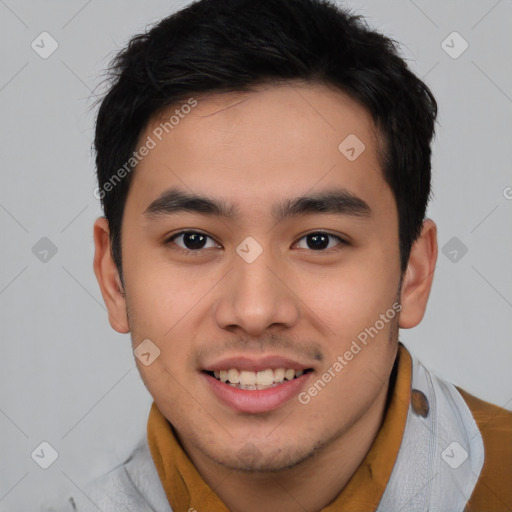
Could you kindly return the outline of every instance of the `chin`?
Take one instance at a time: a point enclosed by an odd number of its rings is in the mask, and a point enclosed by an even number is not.
[[[275,442],[270,444],[264,441],[262,443],[247,441],[243,446],[234,452],[232,445],[224,449],[219,453],[211,451],[211,446],[202,452],[218,464],[234,471],[253,473],[259,473],[279,472],[293,468],[299,465],[311,457],[316,451],[315,447],[305,447],[303,443],[297,441],[297,444],[285,446],[276,446]]]

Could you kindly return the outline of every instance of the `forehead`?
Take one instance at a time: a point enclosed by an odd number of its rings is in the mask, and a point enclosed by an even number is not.
[[[178,185],[192,193],[209,195],[243,204],[261,207],[263,201],[340,185],[360,196],[379,195],[386,189],[390,193],[380,170],[378,139],[372,118],[367,110],[342,92],[322,85],[292,82],[284,85],[262,85],[251,91],[206,94],[167,108],[152,119],[139,139],[139,146],[150,139],[154,142],[154,146],[137,166],[130,192],[137,197],[142,209],[168,188]],[[183,108],[184,104],[196,106]]]

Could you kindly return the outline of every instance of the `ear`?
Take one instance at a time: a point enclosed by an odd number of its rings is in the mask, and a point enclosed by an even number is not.
[[[401,293],[401,302],[402,308],[399,319],[399,328],[410,328],[414,327],[420,323],[424,316],[433,281],[434,271],[436,265],[438,249],[437,242],[437,228],[434,222],[427,218],[423,223],[422,231],[419,237],[412,246],[407,268],[403,278]]]
[[[99,217],[94,224],[94,240],[95,246],[94,267],[94,271],[99,284],[102,295],[108,311],[110,324],[113,329],[120,333],[127,333],[130,331],[126,307],[125,295],[118,271],[112,256],[109,225],[105,217]]]

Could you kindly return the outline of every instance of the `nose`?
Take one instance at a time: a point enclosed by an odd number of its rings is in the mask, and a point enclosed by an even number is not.
[[[296,324],[299,318],[299,302],[286,278],[286,271],[273,260],[269,252],[264,250],[262,254],[254,261],[250,263],[235,255],[233,268],[222,282],[222,286],[215,310],[215,317],[218,327],[232,331],[241,330],[251,337],[260,336],[272,326],[284,328],[289,328]]]

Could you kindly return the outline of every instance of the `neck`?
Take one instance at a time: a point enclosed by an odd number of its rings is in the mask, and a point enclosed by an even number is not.
[[[197,469],[205,481],[215,492],[231,512],[258,512],[262,510],[275,511],[285,510],[289,512],[320,511],[334,500],[340,494],[367,454],[379,431],[385,411],[388,387],[385,386],[375,400],[366,411],[349,429],[338,436],[309,458],[296,467],[279,472],[265,473],[253,473],[235,471],[215,463],[185,441],[186,450]]]

